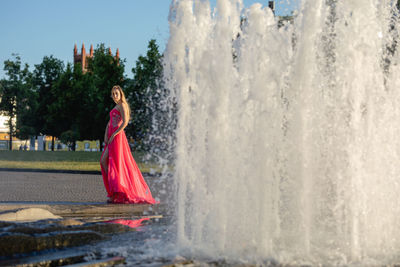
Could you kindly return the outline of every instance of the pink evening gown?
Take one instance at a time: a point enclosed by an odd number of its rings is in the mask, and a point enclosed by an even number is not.
[[[122,131],[118,134],[117,134],[110,144],[106,145],[102,154],[103,158],[104,151],[108,148],[108,172],[107,174],[101,165],[101,168],[104,184],[109,197],[113,203],[130,203],[153,204],[157,203],[153,197],[148,186],[145,181],[133,157],[124,131]],[[110,120],[108,128],[108,139],[117,130],[122,123],[122,117],[119,111],[115,108],[110,111]]]

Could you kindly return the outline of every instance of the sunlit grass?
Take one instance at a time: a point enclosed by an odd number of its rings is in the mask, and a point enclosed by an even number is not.
[[[75,152],[71,151],[10,151],[4,150],[0,152],[0,160],[4,160],[30,162],[46,161],[51,162],[64,161],[79,162],[83,161],[88,162],[94,162],[99,161],[102,152],[85,152],[79,151]]]
[[[32,169],[62,170],[83,171],[100,171],[100,166],[99,161],[101,156],[101,152],[85,152],[79,151],[75,152],[71,151],[0,151],[0,168]],[[143,162],[143,157],[144,153],[138,152],[133,153],[135,159],[139,167],[142,172],[159,172],[159,167],[155,164]]]
[[[6,168],[29,169],[38,169],[61,170],[69,170],[90,171],[100,171],[99,163],[93,162],[56,161],[18,161],[4,160],[0,160],[0,168]]]

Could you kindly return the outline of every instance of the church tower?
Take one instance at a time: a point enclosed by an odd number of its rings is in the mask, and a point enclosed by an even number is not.
[[[87,71],[88,65],[88,59],[93,57],[94,52],[93,47],[93,45],[90,46],[90,50],[89,54],[87,54],[85,48],[84,43],[82,43],[81,54],[78,54],[77,46],[75,43],[73,54],[74,65],[78,63],[81,63],[82,68],[82,72],[84,73]],[[119,54],[119,49],[117,48],[116,54],[115,58],[118,60],[120,55]],[[109,54],[112,55],[111,48],[109,48]]]

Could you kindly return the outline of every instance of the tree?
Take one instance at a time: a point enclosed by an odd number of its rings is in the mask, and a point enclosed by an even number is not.
[[[58,116],[61,114],[51,112],[50,108],[55,101],[56,103],[58,96],[58,91],[55,85],[63,72],[64,64],[61,60],[57,59],[52,56],[44,56],[42,63],[35,65],[35,69],[33,73],[33,84],[38,94],[38,103],[36,127],[36,131],[42,134],[53,136],[52,143],[52,150],[54,150],[54,138],[60,136],[61,132],[58,126]]]
[[[76,140],[80,139],[79,138],[78,132],[75,130],[68,130],[64,132],[63,132],[60,137],[61,142],[67,145],[69,151],[75,151],[76,144]]]
[[[163,72],[162,59],[162,54],[160,54],[156,41],[153,39],[149,41],[146,56],[140,56],[136,62],[136,65],[132,70],[134,77],[127,90],[127,97],[132,109],[132,117],[133,123],[127,127],[127,133],[133,137],[138,143],[143,145],[143,141],[149,134],[151,130],[152,120],[154,110],[162,89]]]
[[[55,86],[58,92],[58,99],[51,107],[51,111],[54,115],[57,112],[59,121],[58,126],[61,133],[60,137],[62,141],[69,145],[71,150],[75,150],[76,141],[82,139],[93,139],[90,132],[93,126],[91,117],[94,113],[96,108],[92,103],[91,97],[95,95],[96,89],[92,80],[93,76],[89,74],[83,74],[81,66],[79,62],[74,68],[69,64]]]
[[[75,79],[71,64],[67,64],[65,71],[60,75],[59,79],[55,82],[54,87],[54,91],[57,96],[56,100],[50,104],[49,109],[49,113],[52,118],[49,120],[56,124],[58,131],[60,134],[60,138],[63,143],[68,144],[70,148],[75,149],[75,142],[79,137],[79,133],[77,130],[76,121],[77,113],[79,110],[79,106],[75,103],[79,102],[79,94],[77,97],[75,94]]]
[[[88,64],[88,70],[86,74],[84,74],[85,78],[83,82],[87,84],[93,83],[92,84],[88,91],[86,96],[81,100],[84,101],[84,105],[80,119],[82,123],[81,124],[80,134],[82,139],[95,139],[100,141],[100,147],[102,150],[102,143],[104,136],[104,131],[109,118],[109,114],[114,104],[110,96],[112,87],[117,84],[123,87],[124,85],[124,61],[111,55],[111,50],[106,51],[104,44],[99,44],[94,52],[93,58],[89,59]]]
[[[36,113],[37,113],[38,104],[37,93],[32,88],[32,73],[29,72],[25,79],[24,84],[26,88],[24,91],[24,95],[17,102],[17,110],[16,133],[16,137],[23,140],[27,140],[31,136],[39,135],[35,128],[37,117]]]
[[[0,113],[8,117],[9,118],[7,124],[9,128],[9,149],[12,150],[12,137],[16,135],[16,126],[15,121],[18,114],[25,114],[21,109],[28,96],[28,81],[30,76],[28,71],[29,66],[26,64],[22,67],[21,59],[16,53],[11,55],[15,58],[12,60],[8,60],[4,61],[4,69],[7,79],[2,79],[0,82],[0,94],[1,98],[0,103]]]

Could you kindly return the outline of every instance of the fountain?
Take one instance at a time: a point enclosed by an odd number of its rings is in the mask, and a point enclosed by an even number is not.
[[[231,260],[237,262],[265,262],[271,260],[286,264],[387,264],[400,262],[400,77],[399,55],[396,47],[397,41],[398,16],[394,1],[364,0],[345,1],[329,0],[304,0],[294,22],[278,27],[278,22],[271,10],[257,3],[246,9],[240,0],[218,0],[214,9],[208,1],[174,0],[171,5],[170,22],[170,37],[165,53],[167,83],[178,103],[178,123],[176,133],[176,160],[175,169],[176,193],[177,243],[182,254],[192,258]]]

